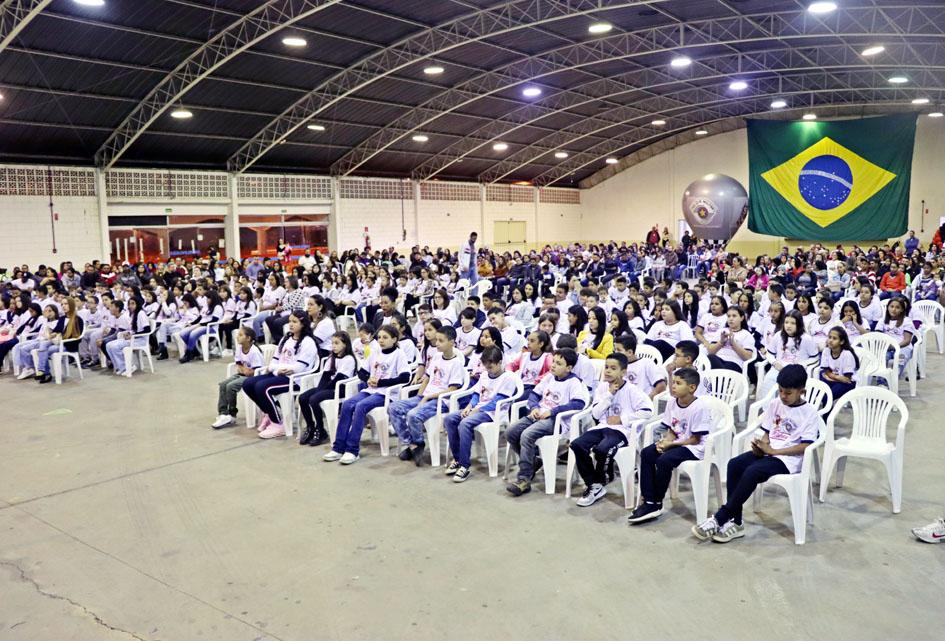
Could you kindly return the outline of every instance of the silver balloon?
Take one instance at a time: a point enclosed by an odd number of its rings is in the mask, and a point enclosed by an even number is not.
[[[720,174],[708,174],[690,184],[683,195],[682,206],[684,217],[697,237],[710,240],[730,240],[746,218],[748,210],[748,194],[744,187],[734,178]]]

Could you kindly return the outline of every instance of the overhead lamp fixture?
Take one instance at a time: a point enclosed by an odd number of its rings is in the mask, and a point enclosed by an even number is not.
[[[817,119],[817,114],[813,113],[807,113],[802,116],[803,120],[808,121],[812,121]]]
[[[666,124],[666,121],[662,119],[656,119],[651,122],[652,127],[653,126],[662,126]]]
[[[609,157],[605,159],[605,163],[611,165],[616,164],[620,161],[617,158],[613,157]]]
[[[512,183],[513,185],[522,186],[532,186],[531,182],[526,180],[522,180],[520,181],[516,181]]]
[[[609,23],[605,22],[596,22],[591,24],[588,28],[588,32],[595,35],[604,34],[609,32],[613,29],[613,25]]]
[[[885,51],[885,47],[881,45],[876,45],[865,48],[861,53],[862,56],[867,57],[876,55]]]
[[[692,59],[686,56],[678,56],[671,61],[671,67],[676,68],[684,68],[690,66],[692,63]]]
[[[944,113],[940,112],[933,112],[928,114],[928,117],[933,118],[942,118]]]
[[[542,94],[542,90],[538,87],[531,86],[523,89],[522,91],[522,95],[529,98],[540,96]]]
[[[746,81],[738,80],[730,83],[729,88],[734,91],[741,91],[747,89],[748,85]]]
[[[437,65],[432,65],[424,68],[423,71],[424,74],[430,76],[441,75],[444,71],[444,67]]]
[[[416,135],[414,135],[411,139],[415,142],[420,143],[424,143],[428,141],[429,140],[428,136],[420,134]]]
[[[307,124],[307,129],[312,130],[310,131],[322,132],[326,130],[325,126],[318,124],[309,124],[308,126]]]
[[[184,120],[189,119],[193,117],[193,113],[190,111],[182,107],[178,107],[177,109],[173,110],[170,114],[172,118],[180,120]]]
[[[893,76],[888,79],[888,82],[892,84],[904,84],[909,82],[908,78],[904,76]]]
[[[809,12],[816,15],[820,15],[832,12],[837,9],[837,3],[830,1],[819,1],[813,2],[807,7]]]
[[[498,143],[493,144],[492,149],[495,151],[499,152],[506,151],[508,148],[508,144],[500,142]]]
[[[93,7],[104,6],[106,0],[73,0],[74,3],[85,6],[91,6]]]
[[[708,131],[704,129],[700,129],[696,131],[695,130],[695,135],[699,136],[703,136],[708,135]]]
[[[771,103],[770,107],[773,109],[781,109],[787,107],[787,102],[782,99],[776,99]]]
[[[930,98],[920,97],[912,100],[912,104],[919,105],[925,105],[930,103]]]
[[[287,36],[282,39],[282,43],[286,46],[298,48],[307,46],[307,40],[301,37],[295,36]]]
[[[559,151],[554,154],[555,159],[565,159],[569,156],[567,152]]]

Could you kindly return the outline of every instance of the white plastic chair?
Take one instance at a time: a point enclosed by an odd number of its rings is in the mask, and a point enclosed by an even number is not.
[[[144,370],[144,362],[147,358],[147,363],[151,373],[154,374],[154,369],[150,346],[150,337],[156,330],[156,321],[150,318],[150,331],[133,335],[131,341],[122,350],[126,366],[124,376],[130,378],[135,370]],[[135,364],[134,356],[137,356],[137,367]]]
[[[431,466],[438,467],[441,463],[443,421],[445,415],[452,411],[450,407],[452,397],[463,392],[469,386],[469,370],[463,369],[463,382],[456,391],[443,394],[436,401],[437,405],[435,415],[424,422],[427,448],[431,458]],[[406,391],[413,388],[404,388],[404,393]],[[444,403],[447,408],[444,412]],[[419,385],[414,387],[419,390]]]
[[[661,354],[658,349],[650,345],[646,345],[641,342],[636,346],[635,354],[637,358],[647,358],[653,361],[657,365],[661,367],[663,366],[663,359]]]
[[[204,362],[208,362],[210,357],[210,341],[215,340],[217,345],[222,355],[223,349],[223,344],[220,335],[220,322],[212,322],[207,325],[207,330],[199,339],[199,348]],[[236,344],[234,339],[234,345]]]
[[[913,315],[918,315],[923,322],[922,330],[926,338],[926,345],[928,342],[927,338],[929,334],[933,334],[936,339],[936,344],[939,354],[945,353],[945,309],[938,302],[930,300],[923,300],[915,303],[912,308]]]
[[[857,388],[867,386],[869,386],[870,379],[877,369],[876,362],[872,355],[862,348],[854,346],[854,350],[859,361],[859,367],[856,372],[856,379],[855,384]]]
[[[898,343],[892,338],[880,332],[868,332],[853,339],[853,345],[862,347],[873,357],[875,365],[875,371],[870,378],[884,378],[893,394],[899,394],[899,366],[901,358],[901,351]],[[914,354],[905,367],[904,374],[909,384],[911,397],[916,397],[917,360]],[[891,361],[886,357],[889,350],[894,351]]]
[[[402,390],[405,386],[404,383],[387,388],[383,405],[368,412],[366,418],[367,425],[371,427],[373,438],[379,444],[382,457],[389,457],[390,437],[389,406],[392,401],[400,399]],[[411,370],[411,379],[415,371]]]
[[[824,436],[826,429],[822,418],[819,418],[819,437],[805,449],[799,473],[774,475],[758,486],[753,495],[753,511],[759,512],[764,492],[768,484],[780,486],[786,491],[791,509],[795,541],[795,545],[803,545],[806,540],[807,524],[813,524],[813,508],[812,469],[817,468],[817,450],[825,444]],[[735,436],[733,443],[733,452],[737,455],[748,451],[751,438],[762,433],[758,428],[760,422],[760,417],[755,420],[750,420],[747,428]],[[752,405],[757,405],[760,401]]]
[[[83,332],[82,336],[75,338],[60,341],[60,349],[50,355],[51,371],[56,385],[61,384],[63,376],[69,377],[69,366],[70,360],[75,361],[75,366],[78,371],[80,380],[84,380],[84,376],[81,365],[81,358],[78,351],[72,352],[65,350],[65,345],[69,343],[79,343],[87,332]]]
[[[734,408],[738,407],[740,420],[745,422],[747,411],[747,402],[750,386],[746,376],[730,370],[714,369],[702,373],[712,391],[712,396],[721,400]]]
[[[334,442],[338,424],[341,405],[345,399],[350,397],[356,394],[360,379],[356,377],[353,377],[336,382],[333,398],[322,401],[320,407],[325,417],[325,426],[328,432],[330,441]]]
[[[484,293],[492,289],[493,285],[491,281],[486,279],[479,280],[473,285],[472,290],[477,297],[481,298]]]
[[[520,377],[515,376],[516,388],[514,394],[510,397],[499,401],[493,414],[493,421],[479,424],[474,429],[474,433],[480,437],[488,468],[489,477],[498,477],[498,462],[499,440],[500,433],[510,425],[510,413],[515,400],[523,394],[524,387]],[[459,400],[473,394],[472,388],[462,390],[453,394],[450,400],[450,412],[459,411]]]
[[[838,467],[836,487],[842,487],[846,459],[850,457],[868,458],[881,461],[886,468],[890,486],[893,514],[900,513],[901,507],[904,439],[909,413],[904,401],[894,392],[880,388],[871,387],[854,389],[838,400],[826,423],[823,470],[824,474],[820,489],[820,501],[824,502],[834,466]],[[834,432],[835,418],[845,405],[851,405],[853,413],[853,426],[851,436],[837,439]],[[887,440],[887,422],[893,410],[900,414],[894,443]]]
[[[289,382],[288,390],[276,396],[283,422],[283,426],[287,437],[293,437],[295,423],[298,419],[297,402],[298,397],[304,391],[311,388],[320,374],[324,362],[327,358],[317,361],[311,369],[288,376]]]
[[[246,419],[246,427],[251,428],[255,427],[258,410],[257,406],[249,400],[249,399],[241,390],[237,397],[238,406],[240,406]],[[259,347],[262,353],[264,369],[270,363],[277,349],[277,345],[265,344]],[[232,376],[236,371],[236,363],[230,363],[227,368],[227,377]],[[263,368],[255,369],[255,374],[262,374]]]
[[[584,410],[573,410],[559,413],[555,418],[554,427],[554,432],[550,435],[539,438],[536,442],[540,457],[543,463],[542,470],[546,494],[554,494],[555,492],[558,445],[562,439],[576,437],[577,433],[575,423],[572,418]],[[512,404],[510,424],[518,420],[519,410],[527,408],[527,400]],[[506,449],[504,478],[508,479],[512,455],[514,455],[510,444],[506,444]],[[565,420],[569,421],[565,430]],[[589,398],[584,400],[589,403]]]

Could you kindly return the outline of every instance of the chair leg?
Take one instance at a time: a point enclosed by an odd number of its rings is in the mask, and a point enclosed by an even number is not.
[[[441,463],[441,443],[439,426],[434,417],[424,422],[424,426],[426,434],[427,443],[431,460],[431,467],[439,467]]]
[[[838,458],[837,462],[836,471],[836,482],[835,487],[839,488],[843,486],[843,482],[847,457],[843,456]]]
[[[890,485],[893,513],[896,514],[900,513],[901,509],[902,479],[902,459],[898,452],[893,452],[890,456],[885,459],[884,463],[886,467]]]
[[[832,475],[834,471],[834,466],[838,463],[835,458],[832,449],[826,448],[825,447],[821,481],[819,485],[819,500],[822,504],[825,501],[827,490]]]
[[[498,454],[500,425],[496,422],[490,422],[477,425],[476,430],[481,436],[486,459],[487,463],[489,476],[492,478],[498,477]]]
[[[565,488],[565,498],[571,498],[573,479],[576,467],[575,454],[569,449],[566,469]]]
[[[807,515],[809,496],[809,492],[803,492],[798,484],[794,483],[785,488],[787,492],[791,510],[796,545],[804,545],[806,537]]]
[[[698,473],[694,477],[690,477],[695,502],[696,522],[701,523],[707,518],[708,506],[708,490],[709,476],[711,472],[707,475],[703,475]]]
[[[543,463],[542,469],[544,478],[545,490],[546,494],[555,494],[557,459],[557,452],[559,439],[555,436],[538,438],[537,444]]]

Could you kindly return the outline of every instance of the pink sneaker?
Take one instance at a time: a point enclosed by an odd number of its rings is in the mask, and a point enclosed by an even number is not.
[[[282,425],[277,423],[271,423],[266,429],[259,433],[259,438],[268,439],[285,436],[285,431]]]
[[[264,414],[262,419],[257,427],[257,432],[262,432],[269,427],[272,423],[271,419],[266,415]]]

